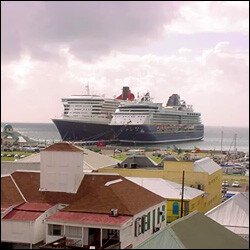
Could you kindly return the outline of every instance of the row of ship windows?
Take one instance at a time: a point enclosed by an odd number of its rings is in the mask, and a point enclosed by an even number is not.
[[[73,114],[64,114],[65,116],[70,117],[77,117],[81,116],[79,117],[92,118],[96,118],[96,115],[88,115],[90,116],[85,115]],[[99,118],[102,117],[103,118],[107,118],[107,116],[103,115],[105,116],[99,116]]]
[[[190,122],[195,122],[193,123],[197,122],[200,122],[200,120],[180,120],[182,121],[175,119],[177,120],[173,119],[169,120],[171,119],[154,119],[156,118],[152,119],[152,121],[159,122],[170,122],[171,121],[183,123]]]
[[[189,115],[184,115],[170,114],[164,114],[156,113],[152,115],[157,116],[164,117],[168,116],[166,117],[178,117],[183,119],[184,118],[192,118],[193,119],[197,117],[192,117]]]
[[[165,119],[173,120],[184,121],[188,120],[193,121],[199,120],[199,118],[184,118],[180,119],[177,117],[157,117],[153,116],[153,119],[158,120],[167,120]]]
[[[185,119],[189,118],[194,119],[193,115],[191,118],[190,115],[181,115],[181,116],[178,114],[167,114],[157,113],[153,113],[153,116],[163,117],[166,118],[164,117],[174,118],[176,117],[177,119],[182,118],[180,119]],[[129,111],[120,111],[120,114],[125,114],[123,115],[127,114],[134,113],[134,115],[136,115],[135,113],[137,112],[140,114],[143,112],[144,112],[144,114],[148,115],[149,113],[149,111],[147,112],[144,111],[146,110],[142,110],[141,112],[138,112],[139,111],[137,110],[134,111],[132,110]]]
[[[101,110],[113,112],[113,109],[103,108],[98,108],[94,107],[96,108],[67,108],[63,109],[66,111],[71,110],[75,111],[73,110]]]
[[[129,118],[127,117],[134,118],[132,117],[137,118],[141,117],[145,118],[146,116],[145,115],[143,116],[144,115],[139,116],[139,115],[135,117],[136,116],[130,115],[123,115],[121,116],[116,116],[116,118]]]
[[[77,101],[73,102],[71,101],[63,104],[80,105],[78,104],[83,105],[88,105],[86,104],[93,105],[98,105],[103,106],[101,105],[113,106],[117,106],[120,104],[118,103],[111,103],[97,102],[89,101],[85,102]]]

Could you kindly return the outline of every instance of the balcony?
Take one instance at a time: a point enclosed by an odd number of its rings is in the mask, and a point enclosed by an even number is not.
[[[64,237],[53,242],[40,246],[40,249],[120,249],[120,241],[116,239],[110,239],[102,240],[102,247],[99,240],[94,242],[90,245],[85,245],[81,246],[81,240],[74,240]]]

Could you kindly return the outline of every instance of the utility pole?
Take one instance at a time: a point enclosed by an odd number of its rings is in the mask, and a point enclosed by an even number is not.
[[[185,171],[183,171],[182,180],[182,185],[181,200],[181,216],[179,217],[183,217],[183,204],[184,190],[184,179]]]
[[[223,131],[221,131],[221,153],[222,155],[222,151],[223,137]]]
[[[234,150],[236,154],[237,151],[236,142],[237,138],[237,134],[235,134],[234,138],[235,136],[234,141]]]

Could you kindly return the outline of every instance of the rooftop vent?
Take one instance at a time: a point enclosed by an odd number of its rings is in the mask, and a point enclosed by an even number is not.
[[[111,209],[110,214],[110,216],[117,217],[118,215],[118,209]]]
[[[122,181],[122,179],[115,179],[117,180],[110,181],[106,183],[105,182],[105,186],[109,186],[113,184],[118,183]]]

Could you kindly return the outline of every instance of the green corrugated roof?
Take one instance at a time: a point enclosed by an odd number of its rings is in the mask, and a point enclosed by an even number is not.
[[[169,225],[173,230],[178,238],[187,249],[249,249],[249,242],[226,228],[203,214],[199,212],[195,211],[186,216],[171,223]]]
[[[161,231],[156,232],[153,236],[148,239],[133,249],[183,249],[185,248],[183,245],[176,236],[172,229],[167,226],[166,227],[166,228]]]

